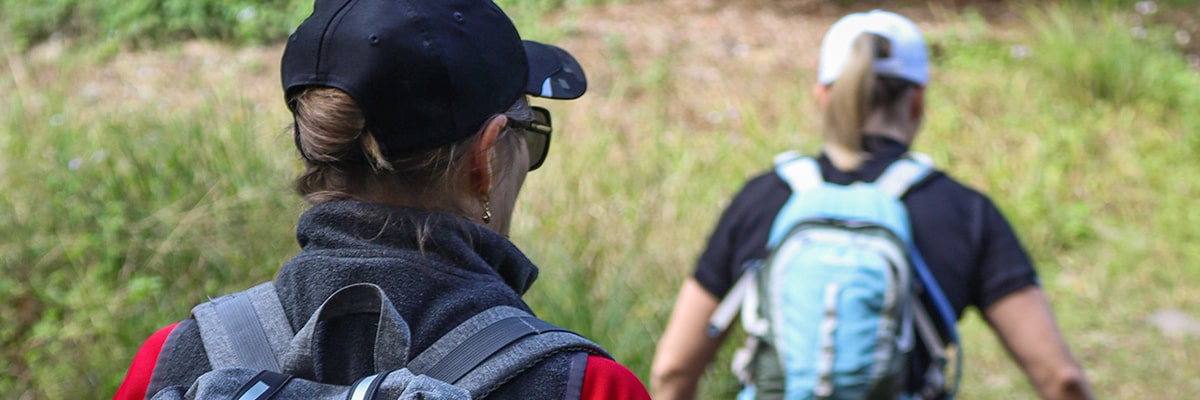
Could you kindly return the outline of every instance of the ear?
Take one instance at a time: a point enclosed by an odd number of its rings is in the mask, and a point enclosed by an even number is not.
[[[910,114],[912,120],[917,121],[923,117],[924,107],[924,100],[925,86],[917,86],[912,89],[912,98]]]
[[[501,133],[507,124],[507,116],[500,114],[490,119],[485,124],[480,134],[480,138],[470,150],[469,163],[469,184],[481,194],[486,196],[490,194],[491,187],[493,147]]]
[[[814,98],[818,101],[818,105],[823,109],[827,106],[830,91],[829,86],[818,83],[813,85],[812,92]]]

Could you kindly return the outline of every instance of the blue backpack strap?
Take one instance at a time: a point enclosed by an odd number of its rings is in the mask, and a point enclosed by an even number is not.
[[[948,394],[952,398],[957,388],[962,366],[962,352],[956,325],[957,321],[953,308],[914,243],[910,243],[909,253],[918,281],[933,305],[935,314],[942,321],[947,333],[944,343],[953,343],[956,350],[953,355],[956,372],[954,385]],[[876,182],[877,186],[899,200],[915,185],[929,177],[935,170],[929,157],[920,153],[910,153],[889,166]],[[941,339],[926,310],[916,302],[914,309],[914,321],[930,355],[936,361],[947,362],[945,351],[937,341]],[[932,383],[944,386],[944,375],[932,377]],[[935,367],[930,370],[938,375],[942,372]]]
[[[422,353],[409,362],[407,368],[415,374],[428,376],[450,383],[468,390],[474,399],[484,397],[522,372],[537,365],[541,361],[553,355],[565,352],[582,352],[612,358],[600,346],[579,335],[541,320],[524,311],[508,306],[497,306],[474,316],[446,334]]]
[[[891,164],[874,183],[886,192],[891,194],[898,199],[903,197],[913,186],[922,181],[935,171],[928,156],[920,153],[910,153]],[[953,342],[958,343],[957,333],[954,327],[956,320],[952,307],[937,282],[928,268],[927,264],[914,244],[910,243],[909,251],[912,259],[912,263],[921,284],[929,294],[939,317],[946,323]]]
[[[917,274],[917,278],[935,307],[938,317],[942,320],[948,336],[943,343],[953,343],[955,351],[952,356],[955,360],[948,360],[942,349],[926,344],[927,349],[935,361],[954,362],[954,382],[946,394],[946,398],[953,398],[957,391],[962,376],[963,352],[957,329],[957,319],[949,301],[930,271],[919,251],[913,246],[910,250],[913,267]],[[919,318],[925,318],[924,324],[929,326],[928,315],[918,302],[914,308],[916,312],[924,315],[917,315],[918,328],[921,329],[921,337],[927,341],[934,337],[940,337],[935,330],[928,326],[922,327]],[[935,377],[934,381],[942,378],[942,384],[945,385],[944,376]],[[940,370],[932,372],[940,374]]]
[[[958,344],[959,340],[955,326],[957,319],[950,303],[944,294],[936,280],[933,276],[923,258],[914,246],[910,251],[910,254],[914,268],[918,275],[918,279],[934,304],[938,316],[946,325],[950,341]]]
[[[277,372],[282,370],[278,355],[286,352],[293,333],[277,295],[273,282],[266,282],[248,290],[223,296],[197,306],[191,312],[196,320],[207,356],[213,369],[239,366]]]

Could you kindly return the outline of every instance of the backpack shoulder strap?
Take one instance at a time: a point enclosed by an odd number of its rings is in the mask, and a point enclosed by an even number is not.
[[[819,165],[814,158],[800,155],[794,152],[785,152],[775,157],[775,169],[777,174],[792,188],[793,192],[800,192],[816,188],[824,182]]]
[[[934,169],[932,161],[926,154],[912,152],[893,162],[874,183],[896,199],[902,198],[909,189],[926,178]]]
[[[916,273],[918,281],[934,307],[933,313],[942,322],[947,334],[944,338],[938,333],[930,314],[916,297],[912,298],[915,323],[920,337],[925,341],[926,348],[933,363],[925,377],[925,387],[921,390],[930,390],[934,392],[946,390],[944,399],[954,398],[958,390],[962,374],[963,352],[956,325],[957,321],[953,308],[918,250],[912,245],[910,252],[913,268]],[[952,382],[947,382],[946,374],[940,368],[948,364],[952,367]],[[952,354],[947,354],[947,345],[952,345]],[[931,399],[937,396],[924,396]]]
[[[407,368],[415,374],[422,374],[467,389],[475,399],[483,397],[517,375],[553,355],[565,352],[582,352],[612,358],[600,346],[577,334],[539,319],[524,311],[508,306],[498,306],[477,314],[449,332],[422,353],[411,360]]]
[[[277,372],[281,371],[278,355],[285,353],[294,334],[278,298],[273,282],[266,282],[245,291],[222,296],[194,307],[191,313],[197,322],[204,347],[213,369],[240,366]]]
[[[747,263],[741,274],[718,304],[711,314],[706,330],[706,335],[714,340],[726,331],[743,306],[744,302],[749,301],[756,304],[756,289],[757,273],[763,264],[763,260],[754,260]],[[761,323],[756,322],[743,324],[752,328],[761,326]],[[743,322],[747,322],[746,318],[751,316],[743,315]],[[754,333],[762,329],[748,329]]]

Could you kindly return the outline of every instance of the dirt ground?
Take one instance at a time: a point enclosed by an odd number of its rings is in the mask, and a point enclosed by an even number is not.
[[[588,73],[592,94],[581,100],[588,107],[614,107],[625,98],[598,98],[597,91],[628,85],[635,96],[639,85],[653,83],[654,77],[638,80],[638,76],[654,72],[670,79],[679,110],[671,115],[686,121],[709,118],[713,104],[688,105],[692,100],[726,96],[729,92],[768,97],[779,84],[799,84],[814,74],[822,34],[841,14],[884,6],[911,17],[928,34],[934,34],[962,19],[956,16],[968,6],[976,10],[996,28],[1016,25],[1021,19],[1000,0],[856,1],[854,11],[838,5],[843,2],[830,0],[633,0],[621,3],[560,12],[545,21],[563,35],[553,41],[575,54]],[[0,41],[0,74],[12,76],[10,84],[23,93],[67,79],[75,98],[87,106],[89,113],[136,109],[141,105],[164,110],[192,104],[207,96],[230,95],[255,102],[260,111],[282,113],[277,71],[282,46],[234,47],[202,41],[163,46],[164,50],[119,53],[97,68],[62,68],[74,61],[65,49],[69,40],[56,37],[25,54],[16,54]],[[1181,35],[1190,30],[1192,50],[1200,55],[1200,19],[1193,13],[1160,13],[1146,22],[1164,21],[1181,27]],[[34,99],[26,107],[45,106]],[[1200,68],[1200,56],[1192,55]],[[632,95],[627,90],[616,97]]]
[[[636,75],[657,62],[669,61],[669,73],[676,82],[687,82],[687,86],[707,86],[720,90],[768,90],[779,82],[738,83],[738,87],[729,87],[725,76],[791,76],[815,71],[821,35],[846,9],[830,6],[830,1],[798,0],[666,0],[607,5],[551,16],[549,23],[565,27],[565,37],[554,42],[574,53],[588,72],[592,89],[610,87],[631,74]],[[120,52],[98,68],[73,69],[68,77],[75,97],[92,108],[91,113],[137,108],[139,104],[162,110],[189,105],[224,88],[235,88],[239,97],[251,99],[265,109],[281,108],[278,85],[278,65],[282,46],[270,46],[237,48],[196,40],[153,52]],[[4,49],[0,73],[11,74],[17,89],[23,91],[59,80],[65,63],[66,39],[54,38],[23,55]],[[947,14],[952,14],[964,5],[948,0],[936,4],[902,7],[898,10],[914,19],[925,30],[936,31]],[[1005,19],[1005,12],[997,6],[988,6],[986,16]],[[613,57],[628,56],[627,65],[615,65]],[[996,2],[975,1],[986,6]]]

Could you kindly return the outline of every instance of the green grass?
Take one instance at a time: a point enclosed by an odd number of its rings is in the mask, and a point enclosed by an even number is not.
[[[278,125],[256,115],[254,106],[233,88],[197,89],[194,105],[146,102],[130,107],[112,103],[116,94],[80,95],[78,67],[48,68],[17,86],[8,70],[0,81],[7,95],[0,101],[3,160],[0,171],[6,194],[0,200],[0,251],[5,279],[0,287],[3,351],[5,372],[0,380],[0,393],[31,393],[38,398],[79,397],[86,393],[112,391],[120,379],[117,365],[126,362],[140,337],[173,319],[187,315],[189,305],[234,283],[268,279],[272,269],[293,246],[288,228],[299,209],[299,200],[285,195],[292,166],[284,156],[268,156],[285,144],[272,134]],[[66,56],[64,66],[76,61]]]
[[[186,316],[192,304],[271,278],[280,264],[296,251],[292,230],[303,205],[288,186],[300,167],[285,129],[288,119],[277,91],[278,47],[233,49],[205,43],[166,44],[151,53],[113,53],[100,60],[85,47],[23,53],[17,42],[0,42],[0,222],[0,387],[3,398],[93,398],[113,393],[139,343],[156,328]],[[1200,77],[1171,45],[1168,29],[1151,27],[1143,40],[1132,37],[1125,8],[1061,6],[1026,10],[1027,26],[999,30],[973,14],[948,16],[930,36],[939,47],[925,128],[916,145],[963,182],[989,193],[1011,221],[1036,261],[1064,332],[1100,394],[1113,398],[1172,398],[1200,391],[1191,363],[1200,355],[1200,339],[1163,337],[1145,319],[1160,307],[1193,310],[1200,301],[1200,213],[1193,206],[1200,191],[1200,163],[1193,161],[1200,148]],[[815,150],[816,113],[807,89],[813,77],[802,65],[762,65],[744,62],[712,63],[719,79],[701,80],[680,72],[699,64],[687,43],[649,49],[635,31],[590,32],[584,21],[596,1],[502,2],[526,37],[568,44],[588,69],[592,90],[577,102],[539,102],[555,112],[556,138],[546,166],[528,177],[514,223],[513,239],[541,268],[541,278],[526,297],[542,317],[595,338],[645,380],[654,349],[677,292],[723,208],[747,177],[769,168],[771,155],[786,149]],[[963,399],[1030,398],[1028,383],[974,312],[963,324],[967,355]],[[704,383],[704,398],[728,397],[737,387],[728,370],[730,342]],[[1028,48],[1028,58],[1013,57],[1017,45]]]
[[[52,37],[72,37],[114,48],[120,46],[145,47],[182,39],[204,38],[217,39],[242,43],[261,43],[285,39],[294,25],[312,10],[312,1],[294,0],[130,0],[114,1],[46,0],[31,2],[16,0],[0,0],[0,32],[11,34],[17,46],[23,48]]]
[[[175,41],[193,39],[213,39],[239,44],[259,44],[277,42],[287,38],[293,28],[312,11],[313,0],[103,0],[97,1],[75,0],[42,0],[38,1],[0,0],[0,36],[8,36],[17,48],[23,49],[51,38],[69,38],[100,46],[108,53],[123,48],[150,48]],[[498,0],[498,4],[504,7],[517,23],[532,30],[538,30],[538,18],[550,10],[569,10],[608,2],[612,0]]]

